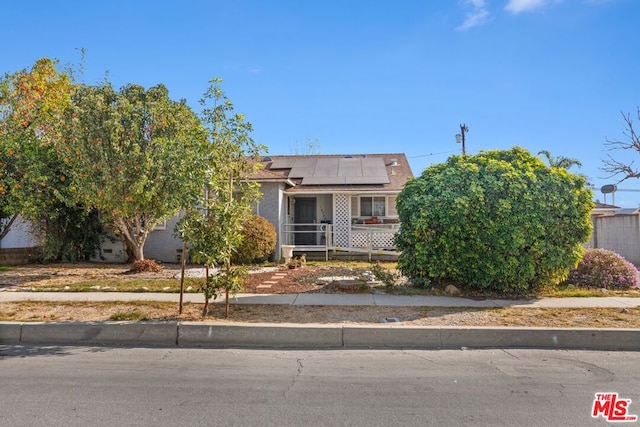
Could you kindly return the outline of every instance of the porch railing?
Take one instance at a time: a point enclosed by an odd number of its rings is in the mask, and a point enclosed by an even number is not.
[[[336,231],[332,224],[319,223],[285,223],[282,227],[282,245],[293,245],[296,251],[325,251],[327,260],[329,251],[342,251],[368,253],[370,259],[373,254],[382,254],[399,255],[395,250],[394,237],[400,228],[400,224],[362,224],[352,225],[342,233],[348,233],[348,236],[336,236]],[[347,246],[337,245],[336,241],[348,242]]]

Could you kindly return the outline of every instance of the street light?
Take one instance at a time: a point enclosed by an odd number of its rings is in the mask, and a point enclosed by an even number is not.
[[[462,155],[466,155],[465,139],[465,135],[469,130],[466,124],[462,124],[461,123],[460,128],[461,133],[455,135],[456,141],[456,143],[461,143],[462,145]]]

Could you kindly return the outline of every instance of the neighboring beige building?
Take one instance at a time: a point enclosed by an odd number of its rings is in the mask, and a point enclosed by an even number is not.
[[[613,251],[620,255],[637,266],[640,266],[640,208],[624,209],[616,206],[599,203],[597,202],[592,214],[593,228],[592,236],[589,241],[585,246],[589,248],[601,248]]]

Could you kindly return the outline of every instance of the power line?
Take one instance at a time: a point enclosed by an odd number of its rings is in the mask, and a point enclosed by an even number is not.
[[[442,152],[434,153],[433,153],[422,155],[408,157],[411,158],[416,158],[427,157],[436,155],[445,154],[456,152],[457,152],[457,150],[454,150],[450,151]]]

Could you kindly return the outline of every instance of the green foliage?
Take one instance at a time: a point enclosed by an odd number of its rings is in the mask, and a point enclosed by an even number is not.
[[[378,280],[385,284],[387,288],[392,288],[395,286],[398,279],[398,274],[391,270],[384,268],[382,264],[378,261],[372,263],[371,268],[373,274],[376,278]]]
[[[36,221],[54,211],[68,190],[65,167],[59,155],[59,145],[64,124],[64,112],[69,106],[75,87],[67,75],[56,70],[56,61],[44,58],[37,61],[31,68],[5,75],[0,81],[0,217],[9,218],[18,213],[29,220]]]
[[[402,252],[398,262],[399,269],[417,286],[425,286],[433,282],[454,282],[460,288],[507,293],[526,293],[542,285],[559,283],[578,262],[583,252],[582,243],[588,240],[591,230],[590,212],[593,206],[591,190],[586,188],[584,178],[561,168],[548,167],[538,158],[518,146],[509,150],[484,152],[473,156],[451,156],[446,163],[427,168],[420,177],[409,181],[398,197],[397,206],[402,227],[396,238],[396,245]]]
[[[566,282],[578,287],[591,288],[622,289],[627,289],[640,286],[640,278],[637,268],[631,263],[618,254],[612,251],[604,249],[587,249],[582,259],[576,267],[572,269]]]
[[[65,262],[89,261],[92,257],[98,253],[105,230],[96,210],[89,210],[82,206],[68,206],[61,201],[53,205],[54,209],[46,215],[42,215],[41,220],[36,223],[44,239],[44,243],[42,256],[44,262],[60,261]]]
[[[226,316],[229,309],[229,295],[241,291],[243,283],[241,279],[246,272],[243,268],[231,266],[231,262],[240,247],[243,237],[243,225],[251,213],[251,206],[259,198],[259,188],[257,183],[245,179],[259,168],[258,160],[264,147],[255,144],[249,135],[252,130],[251,124],[245,121],[243,115],[234,112],[232,103],[226,97],[219,86],[220,80],[215,78],[201,103],[203,107],[202,120],[207,125],[208,149],[205,157],[208,167],[205,180],[206,188],[200,199],[192,205],[177,226],[177,230],[190,247],[190,254],[193,261],[217,269],[217,273],[208,277],[202,289],[206,299],[203,315],[207,312],[209,298],[216,296],[219,290],[224,291],[226,296]]]
[[[70,193],[67,167],[62,156],[63,137],[65,126],[65,113],[70,107],[76,87],[69,75],[56,70],[56,61],[44,58],[38,60],[31,68],[5,75],[0,82],[0,155],[0,238],[4,236],[18,213],[35,224],[44,238],[43,256],[45,261],[75,261],[88,259],[98,248],[103,231],[95,211],[73,201],[69,203]]]
[[[117,91],[107,82],[97,86],[80,86],[74,95],[66,117],[65,140],[60,149],[72,183],[73,200],[98,209],[121,237],[134,259],[144,259],[143,248],[148,234],[159,222],[176,214],[180,208],[189,205],[201,189],[206,167],[206,139],[201,123],[185,102],[170,100],[167,88],[160,84],[147,90],[140,86],[130,84]]]
[[[237,263],[246,264],[256,262],[262,262],[268,259],[275,249],[277,237],[275,227],[266,218],[256,215],[252,215],[243,223],[242,230],[243,240],[232,258],[232,262]]]
[[[114,321],[148,321],[149,319],[147,315],[142,312],[138,310],[133,310],[125,312],[117,312],[110,316],[109,320]]]

